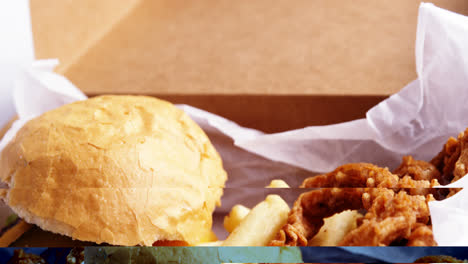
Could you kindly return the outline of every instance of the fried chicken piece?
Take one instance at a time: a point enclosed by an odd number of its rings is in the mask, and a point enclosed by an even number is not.
[[[274,240],[269,244],[272,246],[307,246],[309,241],[320,229],[324,223],[323,219],[341,211],[358,209],[362,208],[362,202],[361,197],[364,192],[364,188],[325,188],[327,189],[314,190],[301,194],[295,203],[289,215],[287,224],[281,229]]]
[[[372,164],[366,163],[352,163],[350,164],[346,164],[339,167],[332,172],[312,177],[306,179],[300,187],[305,188],[334,187],[366,187],[389,188],[426,188],[433,187],[430,185],[438,185],[437,180],[430,184],[424,180],[415,180],[410,177],[405,177],[403,182],[398,175],[392,173],[386,168],[382,168]]]
[[[396,216],[403,216],[408,219],[414,217],[415,222],[424,223],[429,222],[429,209],[427,205],[427,201],[432,199],[431,195],[426,196],[416,195],[408,195],[404,190],[397,193],[387,189],[372,189],[366,191],[363,195],[363,204],[368,213],[365,216],[366,219],[375,219],[379,220]]]
[[[422,224],[419,224],[414,227],[412,231],[410,237],[409,235],[407,246],[437,246],[437,244],[434,239],[432,228],[430,226]]]
[[[389,245],[399,239],[409,246],[431,246],[436,245],[432,232],[432,228],[428,225],[430,216],[427,203],[435,198],[442,199],[447,197],[447,189],[433,189],[432,187],[456,181],[468,173],[468,129],[459,135],[458,139],[450,138],[440,153],[429,162],[417,160],[410,156],[403,157],[402,164],[392,173],[387,168],[383,168],[367,163],[357,163],[343,165],[331,172],[306,179],[300,187],[305,188],[324,188],[337,187],[346,189],[329,189],[315,190],[302,194],[295,203],[289,217],[288,222],[270,244],[278,246],[287,245],[306,246],[308,241],[315,235],[323,224],[323,218],[327,217],[347,209],[353,210],[364,209],[368,210],[367,214],[358,221],[358,227],[346,235],[339,245],[364,245],[368,246]],[[459,189],[450,189],[449,196],[455,194]],[[345,188],[353,188],[351,191]],[[377,193],[374,188],[378,189]]]
[[[400,238],[408,237],[411,231],[410,224],[405,217],[401,216],[399,217],[393,217],[384,219],[380,221],[373,219],[364,219],[363,224],[346,235],[338,245],[339,246],[388,246],[394,241]]]
[[[464,176],[468,173],[468,129],[458,135],[458,140],[460,152],[458,159],[455,164],[455,166],[453,170],[453,178],[451,182],[454,182],[458,180]]]
[[[408,244],[421,236],[412,232],[417,230],[416,227],[425,226],[429,221],[429,211],[426,197],[419,195],[408,195],[404,190],[396,194],[390,191],[383,192],[379,191],[378,195],[374,194],[375,198],[371,200],[371,196],[367,192],[363,196],[364,206],[368,211],[364,218],[363,223],[356,229],[347,234],[339,245],[342,246],[384,246],[389,245],[396,241],[408,240]],[[432,236],[432,230],[429,228],[431,240],[421,240],[420,243],[425,242],[424,246],[431,246],[436,244]]]
[[[393,188],[397,186],[399,180],[398,176],[393,174],[386,168],[381,168],[375,165],[367,163],[352,163],[350,164],[346,164],[339,167],[333,171],[328,173],[308,178],[304,181],[300,187],[305,188],[334,187],[382,187]]]
[[[428,162],[419,160],[415,160],[412,156],[404,156],[401,165],[392,172],[402,178],[405,176],[409,176],[415,180],[420,180],[431,181],[435,179],[440,181],[441,175],[437,167],[432,164]]]
[[[442,174],[441,183],[446,184],[456,181],[461,178],[468,173],[468,129],[458,135],[458,139],[451,137],[444,146],[440,153],[435,157],[430,161]]]
[[[418,238],[417,233],[412,239],[413,231],[423,232],[425,238],[428,234],[421,231],[428,231],[417,229],[421,224],[426,225],[429,221],[429,211],[426,197],[418,195],[410,195],[403,191],[396,194],[393,190],[385,188],[326,188],[328,189],[313,190],[301,195],[295,203],[288,219],[288,223],[282,228],[270,245],[275,246],[306,246],[308,241],[318,232],[323,223],[323,219],[341,211],[349,209],[353,210],[362,208],[368,210],[360,226],[346,235],[340,243],[341,246],[376,246],[389,245],[396,240],[408,240]],[[435,245],[433,241],[427,240],[426,246]],[[418,240],[418,243],[422,243],[426,240]]]
[[[434,189],[433,187],[440,185],[436,178],[431,181],[423,180],[414,180],[408,175],[401,177],[398,184],[398,188],[406,191],[412,195],[426,195],[431,194],[435,196],[440,200],[445,198],[447,194],[446,189]]]
[[[457,161],[460,154],[460,147],[456,138],[450,137],[447,142],[437,156],[433,158],[430,162],[432,164],[437,168],[442,175],[440,180],[441,184],[445,185],[449,183],[453,180],[453,172]]]
[[[453,138],[454,137],[449,138],[447,142],[437,156],[432,159],[431,162],[442,174],[441,177],[440,182],[445,185],[456,181],[460,179],[465,176],[468,172],[468,127],[465,131],[459,134],[457,139]],[[456,189],[452,188],[447,196],[447,198],[457,193],[460,189]]]
[[[440,197],[436,190],[430,189],[431,188],[439,185],[437,179],[434,179],[430,182],[426,180],[414,180],[410,175],[406,175],[400,178],[398,175],[392,173],[386,168],[382,168],[372,164],[366,163],[353,163],[340,166],[332,172],[312,177],[306,179],[300,187],[303,188],[310,188],[339,187],[343,188],[362,187],[392,188],[396,190],[404,188],[414,195],[425,195],[431,193],[439,197]]]

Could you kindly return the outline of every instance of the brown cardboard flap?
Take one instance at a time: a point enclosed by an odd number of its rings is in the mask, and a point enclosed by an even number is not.
[[[183,0],[143,0],[129,14],[118,22],[113,28],[76,60],[65,64],[58,70],[87,93],[180,94],[248,94],[369,95],[388,95],[396,92],[416,77],[414,61],[414,49],[419,1],[398,0],[388,1],[297,0],[293,1],[242,0],[238,1],[218,0],[187,1]],[[460,0],[438,0],[433,2],[440,6],[463,13],[468,12],[468,2]]]

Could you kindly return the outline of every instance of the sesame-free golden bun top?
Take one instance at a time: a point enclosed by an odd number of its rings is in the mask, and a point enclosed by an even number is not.
[[[78,240],[117,245],[152,245],[154,241],[171,240],[185,241],[190,244],[206,241],[211,234],[212,216],[215,206],[220,204],[220,199],[227,176],[220,157],[201,128],[182,111],[168,102],[145,96],[101,96],[66,105],[46,113],[26,123],[2,152],[0,158],[0,178],[10,186],[1,192],[2,198],[21,218],[46,230],[66,235]]]

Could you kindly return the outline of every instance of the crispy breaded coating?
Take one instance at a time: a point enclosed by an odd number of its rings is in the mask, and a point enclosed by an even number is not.
[[[387,188],[324,188],[303,193],[295,203],[288,219],[288,223],[280,231],[275,239],[269,244],[275,246],[306,246],[308,242],[319,230],[323,224],[323,219],[344,210],[366,209],[367,211],[360,225],[345,236],[339,244],[341,246],[377,246],[390,245],[392,242],[406,240],[410,243],[423,243],[427,246],[434,246],[436,241],[427,238],[427,232],[422,232],[418,228],[429,223],[429,211],[426,197],[419,195],[410,195],[403,191],[396,193],[392,190]],[[424,235],[424,239],[419,239],[418,233]],[[419,232],[413,235],[413,231]]]

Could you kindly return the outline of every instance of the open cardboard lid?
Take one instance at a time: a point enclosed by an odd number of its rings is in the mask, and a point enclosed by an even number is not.
[[[315,0],[277,1],[257,0],[223,1],[205,0],[197,1],[169,0],[89,0],[75,1],[31,0],[31,12],[37,58],[59,57],[62,63],[58,70],[89,95],[112,93],[153,94],[186,94],[325,95],[388,95],[396,92],[416,78],[414,62],[414,45],[419,1],[396,0],[392,1],[345,1],[335,0],[323,1]],[[432,2],[441,7],[468,15],[468,2],[461,0],[437,0]]]

